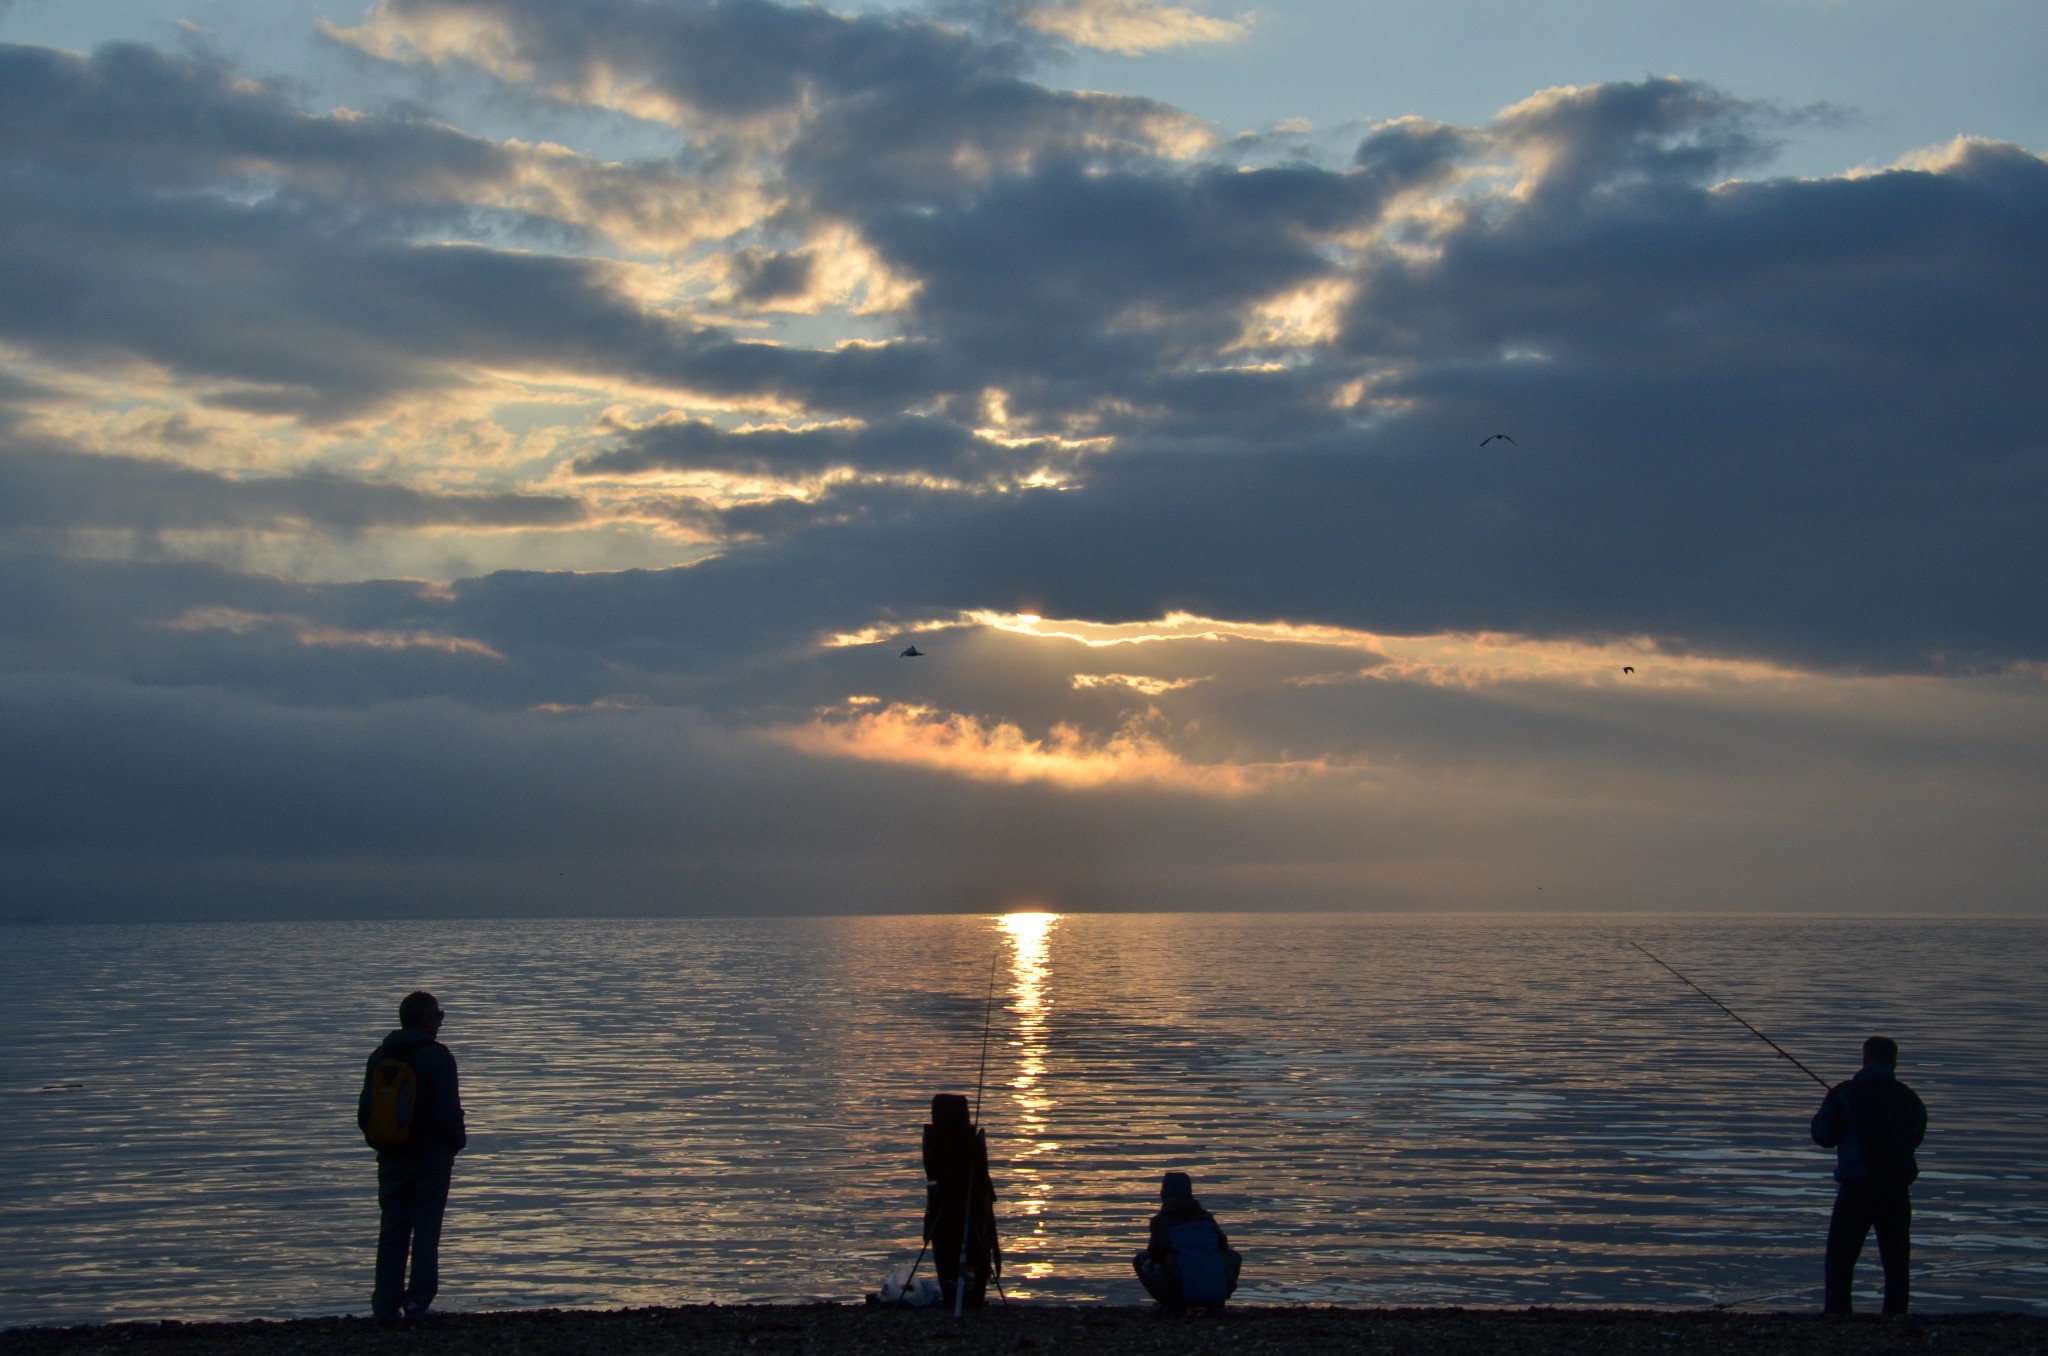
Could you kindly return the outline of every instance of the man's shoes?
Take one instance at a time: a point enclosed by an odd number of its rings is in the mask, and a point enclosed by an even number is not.
[[[404,1310],[405,1321],[408,1325],[437,1323],[441,1316],[431,1311],[428,1302],[407,1303]]]

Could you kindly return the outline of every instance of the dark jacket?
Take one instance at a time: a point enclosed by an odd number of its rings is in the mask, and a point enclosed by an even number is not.
[[[1215,1231],[1217,1252],[1226,1253],[1230,1250],[1227,1237],[1212,1215],[1192,1196],[1175,1201],[1151,1217],[1147,1255],[1150,1261],[1164,1266],[1173,1257],[1175,1250],[1171,1235],[1174,1227],[1200,1221],[1208,1223]]]
[[[1864,1182],[1880,1186],[1905,1186],[1919,1175],[1914,1152],[1924,1139],[1927,1122],[1925,1107],[1910,1087],[1898,1081],[1891,1070],[1874,1065],[1864,1067],[1853,1079],[1831,1088],[1813,1119],[1810,1132],[1816,1145],[1837,1150],[1836,1180],[1841,1183]]]
[[[449,1050],[421,1029],[405,1028],[392,1031],[367,1060],[358,1109],[358,1126],[367,1133],[371,1098],[370,1075],[379,1061],[392,1053],[410,1059],[420,1084],[412,1130],[404,1146],[377,1151],[380,1164],[426,1166],[453,1162],[454,1156],[466,1147],[467,1139],[455,1060]]]

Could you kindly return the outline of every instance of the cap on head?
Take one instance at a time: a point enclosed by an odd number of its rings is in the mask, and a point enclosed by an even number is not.
[[[426,991],[413,991],[402,1000],[399,1009],[399,1018],[402,1028],[426,1029],[442,1016],[442,1011],[434,995]]]
[[[1171,1203],[1177,1200],[1189,1200],[1193,1198],[1193,1190],[1190,1175],[1184,1172],[1170,1171],[1163,1175],[1161,1187],[1161,1200],[1166,1203]]]
[[[1896,1067],[1899,1051],[1896,1042],[1884,1036],[1872,1036],[1865,1040],[1862,1047],[1863,1064],[1883,1067],[1888,1069]]]

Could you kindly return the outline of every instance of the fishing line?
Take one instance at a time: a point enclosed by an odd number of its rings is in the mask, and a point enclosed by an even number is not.
[[[1914,1271],[1914,1281],[1979,1272],[1994,1272],[2002,1270],[2020,1270],[2036,1264],[2036,1259],[2012,1260],[2002,1258]],[[1818,1284],[1808,1283],[1798,1287],[1747,1294],[1730,1299],[1714,1301],[1710,1307],[1716,1310],[1723,1310],[1766,1300],[1788,1298],[1809,1294],[1821,1288]]]
[[[1806,1074],[1824,1089],[1833,1090],[1828,1082],[1719,1000],[1684,975],[1639,944],[1632,941],[1629,944],[1707,999],[1765,1043],[1779,1055]]]

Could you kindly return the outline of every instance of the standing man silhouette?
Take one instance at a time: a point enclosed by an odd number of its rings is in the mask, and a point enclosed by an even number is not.
[[[1924,1140],[1927,1121],[1925,1107],[1912,1089],[1895,1078],[1898,1045],[1887,1037],[1872,1036],[1862,1044],[1863,1066],[1854,1078],[1831,1089],[1812,1121],[1811,1134],[1816,1145],[1837,1150],[1837,1192],[1826,1242],[1824,1311],[1829,1314],[1850,1314],[1853,1272],[1868,1233],[1875,1228],[1884,1275],[1882,1313],[1902,1315],[1908,1311],[1911,1211],[1909,1189],[1918,1172],[1914,1152]]]
[[[436,1039],[446,1015],[432,993],[417,990],[403,998],[399,1009],[400,1029],[390,1032],[367,1061],[357,1120],[368,1142],[376,1148],[380,1222],[372,1303],[373,1316],[380,1322],[425,1319],[438,1289],[438,1246],[455,1157],[467,1145],[454,1056]]]

